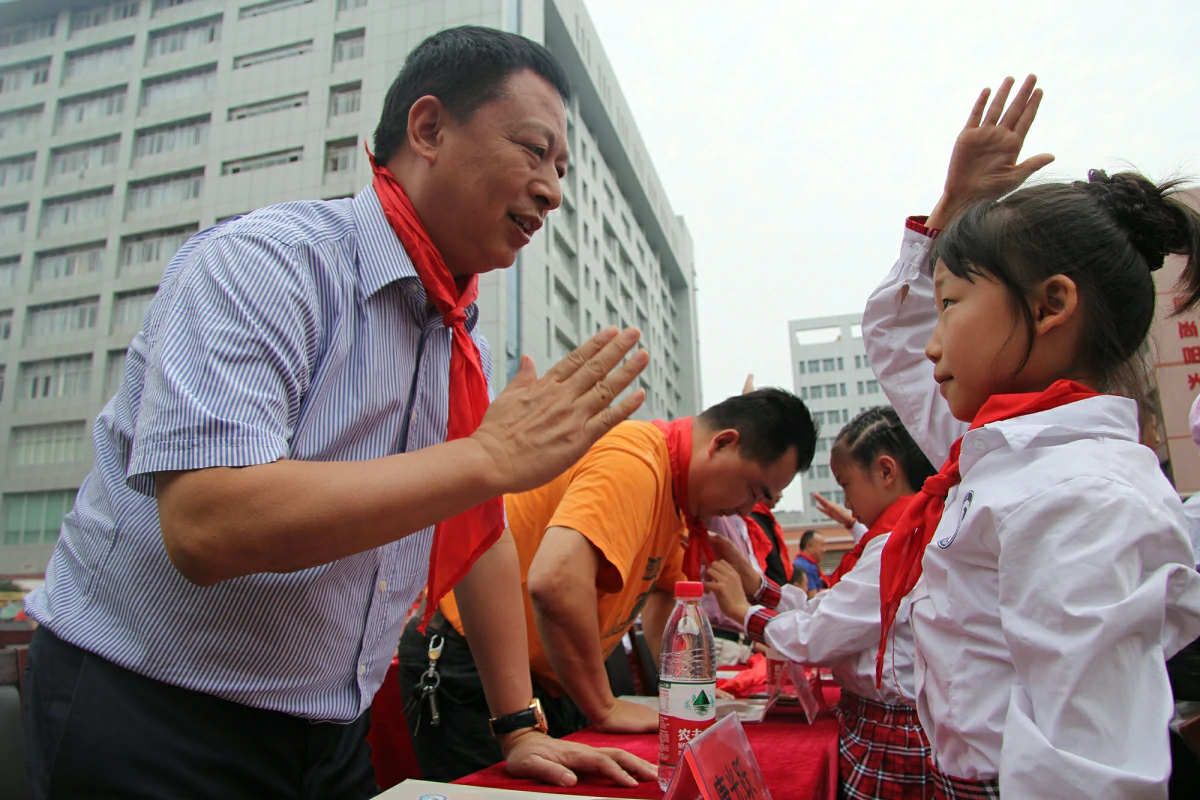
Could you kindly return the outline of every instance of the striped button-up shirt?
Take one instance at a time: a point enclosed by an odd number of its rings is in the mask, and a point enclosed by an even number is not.
[[[130,345],[122,384],[94,425],[96,463],[65,520],[42,587],[27,597],[28,612],[62,639],[147,677],[248,705],[317,720],[350,721],[368,708],[387,671],[407,611],[425,584],[433,528],[329,564],[289,574],[254,574],[202,588],[187,581],[166,557],[154,494],[154,472],[263,464],[277,460],[355,461],[411,451],[445,441],[451,332],[430,308],[411,262],[385,219],[374,191],[368,187],[351,200],[298,202],[269,207],[192,236],[171,261],[140,332]],[[475,328],[479,311],[473,304],[467,318],[490,380],[491,364],[486,342]]]

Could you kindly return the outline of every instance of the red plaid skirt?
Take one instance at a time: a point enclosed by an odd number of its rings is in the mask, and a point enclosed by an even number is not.
[[[871,701],[843,690],[836,712],[841,726],[839,745],[840,796],[846,800],[930,800],[935,796],[930,765],[930,747],[913,708],[883,704]]]
[[[931,758],[928,767],[934,782],[935,791],[934,796],[935,800],[1000,800],[999,780],[989,780],[985,781],[955,777],[947,775],[939,771],[933,763]]]

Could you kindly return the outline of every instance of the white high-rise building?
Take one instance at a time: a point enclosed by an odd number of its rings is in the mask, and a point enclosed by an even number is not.
[[[512,268],[484,276],[480,290],[481,326],[492,346],[498,390],[515,369],[520,353],[532,354],[542,371],[604,325],[638,325],[653,359],[641,381],[649,398],[639,416],[668,418],[698,411],[699,377],[691,237],[672,209],[582,2],[569,0],[10,0],[0,3],[0,576],[40,576],[80,483],[92,466],[91,423],[122,377],[125,354],[172,254],[189,235],[231,216],[284,200],[350,196],[371,180],[361,144],[374,132],[384,96],[409,51],[429,34],[450,25],[479,24],[517,32],[547,45],[565,67],[575,91],[567,113],[573,166],[564,184],[564,201]]]
[[[790,321],[789,328],[794,390],[808,405],[819,426],[816,454],[811,468],[800,476],[806,507],[798,524],[829,522],[815,507],[809,496],[811,492],[817,492],[842,505],[846,498],[834,479],[829,467],[830,450],[841,428],[862,410],[888,403],[867,361],[861,330],[861,314],[844,315]]]

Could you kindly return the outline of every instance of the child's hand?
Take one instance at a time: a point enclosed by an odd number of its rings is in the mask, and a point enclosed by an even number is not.
[[[743,620],[750,606],[743,591],[742,583],[736,569],[726,561],[717,561],[707,566],[705,577],[705,589],[713,593],[723,613],[728,617],[737,621]]]
[[[848,529],[853,527],[856,521],[854,515],[847,509],[842,506],[832,502],[818,493],[813,492],[812,496],[819,511],[827,517]]]
[[[758,592],[762,584],[762,577],[754,568],[745,556],[732,541],[722,536],[712,535],[710,541],[717,559],[724,561],[735,570],[740,579],[743,592],[745,596],[750,597]]]
[[[1014,83],[1013,78],[1005,78],[991,103],[987,105],[990,89],[984,89],[976,100],[963,131],[958,136],[953,149],[943,194],[927,223],[930,227],[943,228],[971,203],[982,200],[996,199],[1016,189],[1033,174],[1054,160],[1052,154],[1039,154],[1017,164],[1017,159],[1037,112],[1042,96],[1042,89],[1035,90],[1036,76],[1030,74],[1005,110],[1004,106]]]

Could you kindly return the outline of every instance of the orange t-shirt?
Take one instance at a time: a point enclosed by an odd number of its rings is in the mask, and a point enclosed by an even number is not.
[[[684,526],[674,502],[670,463],[664,434],[651,423],[630,421],[619,424],[562,475],[538,489],[505,497],[506,517],[518,551],[527,625],[531,670],[548,689],[562,691],[537,634],[527,583],[528,570],[546,532],[551,527],[566,527],[581,533],[599,550],[605,561],[597,576],[599,636],[606,659],[638,616],[647,598],[657,588],[673,593],[675,582],[686,579],[682,570]],[[453,593],[444,598],[440,607],[446,618],[461,634],[462,627]]]

